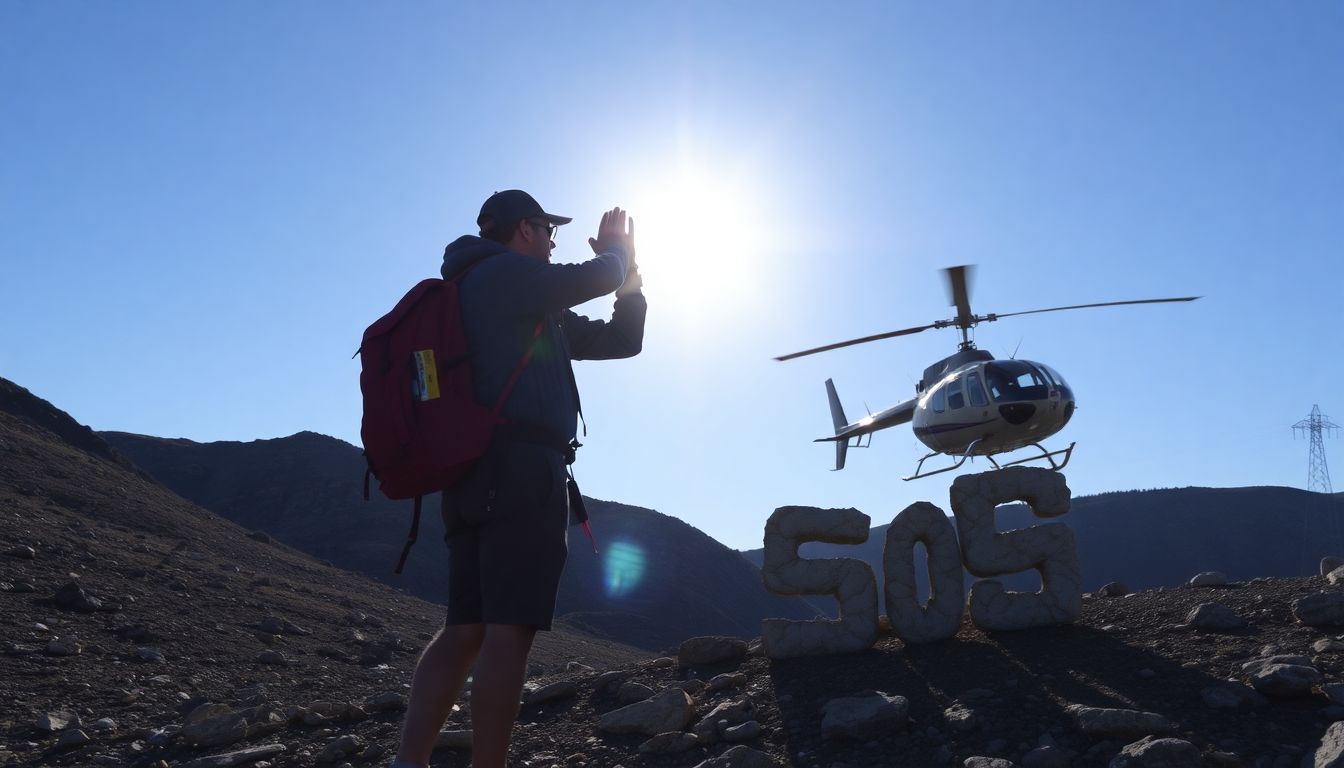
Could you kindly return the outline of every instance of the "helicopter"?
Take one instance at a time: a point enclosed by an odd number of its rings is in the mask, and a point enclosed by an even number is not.
[[[925,325],[862,337],[776,357],[779,362],[850,346],[952,326],[962,333],[958,351],[926,368],[916,387],[915,397],[851,423],[847,420],[832,379],[825,382],[835,434],[813,441],[836,443],[835,471],[844,468],[848,448],[869,448],[874,432],[911,422],[915,437],[932,451],[920,459],[913,474],[902,478],[907,481],[955,470],[973,456],[985,456],[996,469],[1036,461],[1046,461],[1054,471],[1066,467],[1076,443],[1051,452],[1040,443],[1058,432],[1071,420],[1076,407],[1074,392],[1061,375],[1047,364],[1021,359],[995,359],[991,353],[977,348],[969,333],[978,324],[1015,316],[1096,307],[1193,301],[1201,297],[1162,298],[1085,304],[999,314],[976,315],[971,312],[968,285],[971,264],[943,269],[952,305],[957,308],[957,317]],[[1032,446],[1040,453],[1001,464],[994,456]],[[953,458],[952,465],[924,472],[924,461],[943,454]]]

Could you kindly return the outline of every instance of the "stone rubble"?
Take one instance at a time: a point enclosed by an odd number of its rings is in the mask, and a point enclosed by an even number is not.
[[[1085,597],[1089,612],[1108,605],[1096,624],[1022,632],[980,632],[963,623],[954,640],[920,643],[909,616],[881,623],[882,636],[854,655],[795,658],[769,642],[710,636],[692,638],[655,660],[626,661],[610,671],[579,658],[530,673],[516,732],[514,763],[532,768],[711,768],[797,765],[812,768],[859,768],[894,765],[1054,768],[1176,768],[1183,766],[1266,768],[1344,766],[1344,638],[1344,594],[1329,576],[1344,569],[1344,559],[1297,591],[1293,600],[1237,600],[1267,582],[1254,580],[1220,588],[1190,585],[1133,593],[1120,583]],[[0,766],[129,766],[133,768],[292,768],[311,765],[386,768],[396,747],[411,665],[438,616],[387,622],[356,600],[326,616],[268,603],[270,593],[307,594],[313,603],[339,604],[346,596],[329,584],[224,567],[232,558],[199,541],[126,543],[108,561],[125,579],[110,582],[78,567],[93,525],[47,541],[23,536],[27,555],[5,542],[6,569],[42,567],[60,545],[72,558],[37,574],[4,572],[0,589],[13,609],[0,635],[7,685],[19,677],[36,682],[17,689],[0,745]],[[464,696],[437,741],[434,765],[464,766],[470,761],[469,697]],[[1052,653],[1081,643],[1103,660],[1119,653],[1115,676],[1096,681],[1098,667],[1037,669]],[[936,519],[919,523],[912,512],[892,547],[937,546]],[[957,664],[980,665],[986,656],[1012,659],[1015,671],[957,676]],[[841,574],[838,582],[857,616],[867,597]],[[201,613],[198,600],[233,600],[237,614]],[[1173,656],[1173,649],[1198,646],[1201,656]],[[1246,724],[1242,732],[1218,731],[1229,720]],[[67,530],[65,523],[47,523],[32,530]],[[804,651],[827,647],[802,637]],[[1025,727],[1015,717],[1028,710],[1033,718]],[[1048,504],[1051,487],[1035,490]]]

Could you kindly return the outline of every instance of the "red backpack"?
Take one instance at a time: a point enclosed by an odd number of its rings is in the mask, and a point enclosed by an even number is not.
[[[364,499],[369,499],[369,476],[376,477],[383,495],[392,500],[414,499],[414,519],[395,571],[399,575],[418,533],[422,497],[446,489],[461,480],[488,448],[504,402],[529,361],[535,344],[530,344],[492,408],[477,402],[474,394],[472,368],[460,312],[459,284],[471,267],[449,280],[434,278],[421,281],[404,296],[393,309],[366,329],[357,355],[361,356],[360,384],[363,396],[363,416],[361,434],[368,466],[364,480]],[[538,322],[533,338],[542,331]]]

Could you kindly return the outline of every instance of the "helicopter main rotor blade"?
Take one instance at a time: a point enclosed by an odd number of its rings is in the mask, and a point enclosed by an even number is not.
[[[983,319],[995,320],[1007,317],[1039,313],[1086,308],[1126,305],[1146,304],[1176,302],[1189,302],[1202,297],[1190,297],[1168,298],[1096,303],[1090,304],[1068,306],[1000,314],[990,314]]]
[[[863,343],[912,334],[934,328],[945,327],[951,323],[945,321],[937,323],[894,331],[845,341],[806,350],[781,356],[774,358],[778,361],[785,361],[813,354]]]
[[[976,321],[970,309],[969,298],[968,279],[973,273],[974,265],[963,265],[943,269],[947,281],[950,301],[957,309],[956,325],[961,328],[970,328]]]

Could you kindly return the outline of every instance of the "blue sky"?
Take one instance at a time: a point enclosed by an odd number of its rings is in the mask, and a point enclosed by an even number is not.
[[[359,444],[358,342],[362,331],[419,278],[436,275],[443,244],[469,231],[485,195],[518,186],[576,222],[558,233],[557,261],[582,260],[602,210],[620,204],[635,215],[650,307],[645,352],[635,360],[577,365],[590,432],[577,471],[586,493],[671,513],[735,548],[759,547],[765,518],[784,503],[859,508],[882,524],[915,499],[946,505],[949,476],[902,483],[923,451],[906,427],[886,431],[834,473],[831,447],[810,442],[831,429],[822,382],[833,376],[851,418],[907,399],[922,368],[956,348],[952,331],[935,331],[780,364],[774,354],[951,317],[938,268],[978,263],[971,306],[982,313],[1159,296],[1204,295],[1195,303],[1018,317],[978,328],[981,348],[1050,363],[1074,385],[1080,411],[1053,443],[1079,442],[1067,475],[1075,494],[1164,486],[1305,485],[1308,446],[1288,429],[1315,404],[1344,422],[1339,304],[1344,246],[1344,7],[1337,3],[502,3],[0,3],[0,257],[2,264],[0,371],[93,427],[207,441],[269,438],[311,429]],[[1344,449],[1326,442],[1342,486]],[[580,310],[602,316],[609,298]]]

